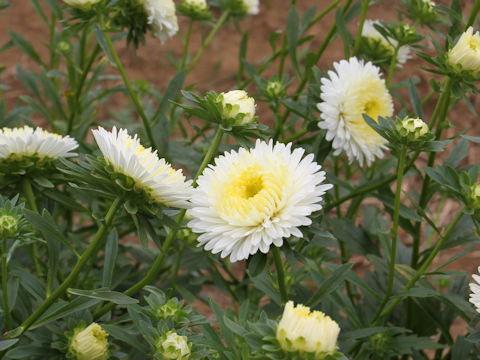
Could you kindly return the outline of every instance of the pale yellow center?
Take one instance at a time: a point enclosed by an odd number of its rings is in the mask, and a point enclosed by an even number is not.
[[[388,92],[384,83],[381,79],[375,76],[368,78],[362,78],[354,81],[347,90],[347,97],[344,104],[343,117],[347,129],[356,137],[361,139],[363,143],[375,145],[381,140],[380,136],[367,124],[363,118],[362,114],[365,114],[377,121],[379,116],[387,117],[392,115],[393,111],[391,95]]]
[[[218,213],[223,217],[234,223],[249,226],[255,226],[261,224],[265,219],[273,217],[280,208],[284,201],[283,188],[288,171],[284,165],[274,165],[268,171],[262,168],[261,164],[256,161],[246,166],[233,166],[229,173],[226,181],[219,181],[213,188],[218,189],[215,194],[217,200],[215,206]]]

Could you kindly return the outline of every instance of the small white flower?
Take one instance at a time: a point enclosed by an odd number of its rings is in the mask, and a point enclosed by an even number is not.
[[[410,140],[416,140],[424,135],[428,133],[429,129],[426,123],[422,119],[418,118],[408,118],[401,120],[397,127],[401,134],[406,137]]]
[[[57,134],[46,131],[38,127],[34,129],[27,126],[20,128],[4,128],[0,129],[0,160],[14,157],[19,160],[25,157],[30,157],[34,156],[43,159],[49,159],[53,160],[62,157],[70,157],[78,155],[72,151],[78,147],[78,143],[72,138],[68,136],[63,137]]]
[[[175,5],[173,0],[139,0],[143,4],[148,16],[147,22],[151,25],[154,36],[158,38],[162,44],[167,40],[175,35],[178,31],[178,18],[177,20]]]
[[[175,170],[163,159],[158,157],[157,152],[149,148],[145,148],[141,145],[139,140],[136,135],[133,138],[129,136],[126,129],[117,130],[115,126],[110,133],[100,126],[97,130],[93,130],[93,134],[98,145],[106,161],[118,172],[132,178],[135,182],[137,186],[143,189],[158,203],[181,208],[186,208],[192,192],[191,180],[186,182],[181,170]]]
[[[373,39],[380,42],[390,53],[393,57],[395,47],[399,44],[395,39],[389,38],[388,40],[384,38],[382,34],[373,26],[376,25],[381,25],[381,22],[378,20],[365,20],[361,36],[364,37]],[[401,46],[398,51],[397,58],[397,66],[400,67],[409,59],[411,58],[410,51],[408,46]]]
[[[469,300],[470,304],[471,303],[476,307],[476,311],[480,313],[480,276],[476,274],[472,274],[472,276],[475,282],[471,282],[469,285],[471,292]],[[480,272],[480,267],[478,267],[478,271]],[[476,188],[480,189],[480,186]]]
[[[75,360],[106,360],[109,358],[108,343],[108,339],[107,341],[108,334],[101,326],[96,323],[92,323],[86,328],[82,330],[76,329],[70,343],[69,350],[74,356]]]
[[[87,8],[101,1],[102,0],[64,0],[64,2],[73,7],[80,8]]]
[[[476,74],[476,73],[480,72],[480,36],[479,32],[473,33],[473,27],[470,26],[461,36],[453,48],[449,50],[447,54],[447,58],[449,63],[453,65],[461,65],[462,69],[471,71]]]
[[[379,116],[386,117],[393,115],[393,101],[380,74],[380,69],[369,62],[365,63],[353,57],[348,60],[342,60],[333,64],[336,71],[328,71],[328,77],[322,78],[321,95],[322,103],[316,104],[321,114],[321,121],[317,124],[321,128],[327,130],[326,139],[333,142],[334,155],[338,155],[344,150],[350,161],[357,159],[362,166],[364,159],[369,166],[375,158],[383,156],[386,140],[379,135],[364,121],[362,114],[366,114],[377,121]]]
[[[205,249],[225,257],[229,255],[232,262],[248,258],[259,250],[264,253],[268,252],[271,245],[279,246],[283,245],[283,239],[291,236],[302,237],[302,233],[297,227],[311,224],[310,214],[321,209],[322,196],[333,185],[321,183],[325,180],[325,171],[320,171],[321,166],[314,162],[312,153],[302,159],[305,149],[299,148],[292,151],[291,144],[274,143],[257,140],[255,147],[249,150],[241,148],[237,151],[226,152],[215,160],[215,165],[210,165],[198,179],[198,186],[194,191],[191,201],[193,205],[188,214],[194,219],[187,224],[194,232],[202,234],[198,237],[199,245],[205,245]]]
[[[161,339],[158,345],[158,350],[162,355],[164,359],[181,360],[187,360],[190,356],[190,346],[188,343],[188,338],[185,336],[181,336],[173,331],[169,331],[166,335],[165,339]]]
[[[247,91],[241,90],[234,90],[226,93],[222,93],[223,99],[223,116],[226,118],[235,118],[239,113],[244,114],[244,117],[236,124],[246,124],[252,122],[254,119],[256,107],[255,101],[252,97],[248,97]]]
[[[259,0],[243,0],[243,3],[246,9],[246,12],[251,15],[255,15],[259,13]]]
[[[293,302],[289,301],[286,305],[281,319],[277,327],[276,336],[283,350],[288,351],[297,351],[315,354],[315,359],[322,359],[327,355],[333,355],[337,349],[336,343],[340,329],[337,323],[328,316],[319,311],[310,311],[310,308],[299,304],[295,307]]]

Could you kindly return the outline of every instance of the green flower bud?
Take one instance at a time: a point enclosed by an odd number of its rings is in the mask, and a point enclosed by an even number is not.
[[[212,17],[206,0],[182,0],[178,6],[178,10],[181,14],[192,18],[196,20],[207,20]]]
[[[109,358],[108,343],[108,339],[107,341],[108,334],[101,326],[96,323],[92,323],[87,328],[81,329],[75,329],[69,345],[69,351],[75,360],[106,360]]]
[[[437,21],[439,16],[438,12],[435,8],[435,3],[431,0],[405,0],[401,3],[407,10],[409,17],[417,23],[422,24],[431,24]]]
[[[162,355],[164,359],[181,360],[185,360],[189,358],[191,353],[191,344],[188,343],[188,338],[185,336],[181,336],[173,331],[169,331],[161,337],[157,345],[157,351]]]
[[[10,237],[14,235],[17,231],[19,226],[19,220],[17,217],[10,215],[6,214],[4,215],[0,215],[0,235],[3,237]]]
[[[281,81],[272,79],[270,80],[269,80],[266,86],[265,91],[266,96],[270,98],[271,99],[280,99],[285,96],[286,91],[285,87]]]
[[[226,93],[219,94],[223,105],[223,118],[231,121],[237,125],[241,125],[250,123],[256,120],[255,115],[255,110],[256,106],[255,102],[253,98],[248,96],[247,92],[240,90],[234,90]]]
[[[93,5],[101,1],[102,0],[64,0],[64,2],[73,7],[83,9],[88,9]]]
[[[172,299],[169,299],[167,303],[156,309],[156,314],[157,318],[161,319],[166,320],[170,318],[176,318],[177,313],[181,311],[182,309],[181,304],[179,304]]]
[[[474,185],[471,189],[472,190],[471,195],[473,201],[472,202],[472,207],[476,210],[480,210],[480,184],[476,184],[478,185]]]
[[[429,128],[424,121],[418,118],[405,118],[398,124],[397,129],[402,136],[407,137],[407,140],[412,141],[418,140],[421,137],[429,132]]]
[[[71,44],[68,42],[64,41],[60,41],[57,45],[57,47],[61,52],[66,53],[70,53],[72,48]]]

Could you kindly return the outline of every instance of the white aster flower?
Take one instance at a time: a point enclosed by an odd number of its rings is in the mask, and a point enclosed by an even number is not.
[[[72,151],[78,147],[78,143],[72,138],[68,136],[64,137],[60,135],[46,131],[38,127],[34,129],[27,126],[19,128],[4,128],[0,129],[0,161],[3,159],[14,158],[18,160],[27,157],[37,157],[40,159],[53,160],[62,157],[70,157],[78,155]]]
[[[153,35],[159,39],[162,44],[171,37],[173,37],[178,31],[178,18],[177,20],[175,5],[173,0],[140,0],[146,10],[148,17],[147,22],[152,26]]]
[[[76,329],[70,343],[69,349],[70,353],[74,355],[74,359],[79,360],[106,360],[109,358],[108,343],[108,339],[107,341],[108,334],[101,326],[96,323],[92,323],[86,328],[82,330],[80,329]]]
[[[284,351],[296,351],[316,354],[314,359],[322,359],[327,355],[333,355],[337,349],[336,343],[340,329],[337,323],[328,316],[319,311],[310,311],[310,308],[299,304],[295,307],[293,302],[289,301],[286,305],[281,319],[277,328],[276,337]]]
[[[365,63],[353,57],[348,60],[343,60],[334,63],[335,71],[328,71],[329,77],[322,78],[321,95],[323,102],[316,105],[321,113],[321,121],[317,124],[321,128],[327,130],[326,139],[333,142],[334,156],[345,151],[350,161],[357,159],[362,166],[364,158],[369,166],[376,156],[382,158],[386,140],[379,135],[364,121],[362,114],[366,114],[377,121],[379,116],[386,117],[393,115],[393,100],[386,87],[385,82],[380,76],[380,69],[369,62]]]
[[[476,75],[480,70],[480,36],[479,32],[473,33],[473,27],[470,26],[460,37],[454,47],[447,52],[447,61],[454,66],[461,65],[462,69],[471,71]]]
[[[259,13],[259,0],[243,0],[243,3],[247,13],[251,15],[255,15]]]
[[[470,304],[471,303],[476,307],[476,311],[480,313],[480,276],[476,274],[472,274],[472,276],[475,282],[470,283],[469,285],[471,292],[469,300]],[[480,272],[480,267],[478,267],[478,271]]]
[[[365,20],[361,36],[372,39],[376,41],[380,41],[383,47],[393,56],[395,48],[398,44],[397,40],[390,38],[388,40],[384,38],[382,34],[373,26],[376,25],[381,25],[381,22],[378,20]],[[400,67],[409,59],[411,58],[410,51],[408,46],[401,46],[398,51],[397,58],[397,66]]]
[[[284,238],[291,236],[303,237],[298,227],[313,223],[308,217],[312,212],[320,210],[322,197],[333,185],[321,183],[325,180],[325,171],[320,171],[321,166],[314,162],[312,153],[302,159],[305,149],[299,148],[292,151],[291,144],[274,143],[257,140],[255,147],[249,150],[242,148],[237,151],[226,152],[215,160],[215,165],[210,165],[198,179],[198,186],[194,191],[191,201],[193,205],[188,214],[194,219],[188,224],[192,231],[201,234],[198,238],[199,246],[204,244],[206,249],[225,257],[229,255],[232,262],[248,258],[259,250],[267,254],[271,244],[281,246]]]
[[[117,130],[115,126],[110,133],[103,128],[99,127],[97,130],[93,130],[93,134],[98,145],[105,159],[116,171],[133,179],[138,187],[146,191],[156,202],[170,206],[182,208],[188,207],[188,201],[190,198],[192,189],[191,185],[192,181],[185,181],[185,177],[181,170],[175,170],[163,158],[159,158],[156,150],[154,151],[150,148],[145,148],[141,145],[139,140],[136,135],[133,138],[129,136],[126,129]]]

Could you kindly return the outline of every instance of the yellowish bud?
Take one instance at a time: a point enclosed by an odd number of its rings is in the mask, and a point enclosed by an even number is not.
[[[178,335],[175,331],[170,331],[166,334],[166,338],[162,337],[158,345],[158,350],[162,355],[164,359],[181,360],[187,360],[190,356],[190,349],[191,345],[188,344],[187,337]]]
[[[255,102],[253,98],[248,96],[247,92],[240,90],[234,90],[226,93],[222,93],[223,99],[223,117],[227,119],[235,118],[238,114],[243,114],[243,118],[236,120],[236,124],[239,125],[247,124],[255,120],[255,110],[256,106]]]
[[[83,330],[76,329],[70,343],[69,349],[72,354],[74,354],[76,360],[105,360],[109,359],[108,342],[107,338],[108,334],[98,323],[93,323]]]
[[[480,71],[480,35],[478,31],[474,34],[472,27],[469,27],[461,36],[455,45],[447,54],[447,59],[450,64],[456,67],[460,65],[463,70],[469,70],[476,74]]]
[[[329,355],[333,355],[337,349],[336,343],[340,329],[337,323],[328,316],[319,311],[310,311],[310,308],[299,304],[295,307],[291,300],[286,305],[281,319],[277,328],[276,336],[283,350],[288,351],[296,351],[315,354],[315,359],[323,359]]]
[[[64,0],[64,2],[73,7],[86,9],[97,3],[101,1],[102,0]]]
[[[429,129],[425,122],[419,118],[405,118],[398,124],[398,129],[401,135],[406,136],[410,140],[416,140],[420,137],[428,133]]]

